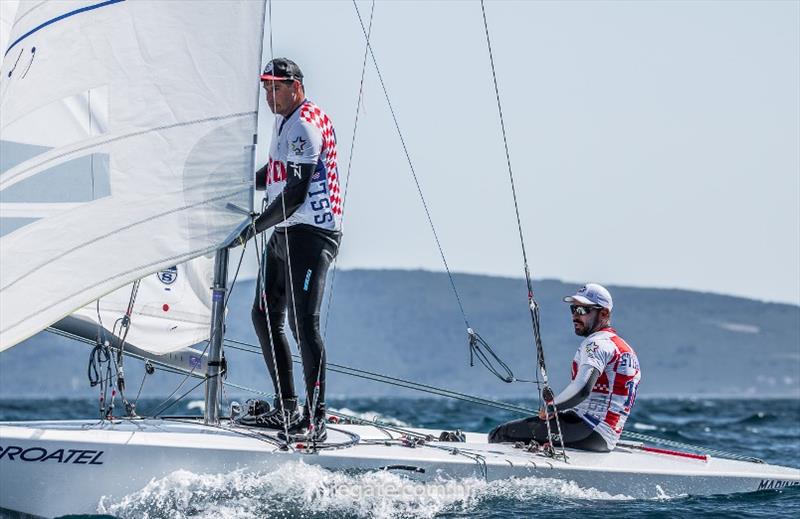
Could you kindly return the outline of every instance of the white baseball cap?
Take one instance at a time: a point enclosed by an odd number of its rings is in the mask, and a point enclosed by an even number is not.
[[[600,284],[594,283],[588,283],[577,291],[574,295],[570,296],[564,297],[563,301],[569,303],[575,303],[585,305],[596,305],[611,310],[613,307],[613,300],[608,290]]]

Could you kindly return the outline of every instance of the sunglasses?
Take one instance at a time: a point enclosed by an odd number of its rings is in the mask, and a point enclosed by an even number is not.
[[[576,314],[580,316],[587,315],[593,310],[603,308],[599,306],[588,306],[574,305],[570,305],[570,311],[574,316]]]

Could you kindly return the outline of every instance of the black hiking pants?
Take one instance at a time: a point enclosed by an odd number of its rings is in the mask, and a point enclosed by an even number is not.
[[[558,412],[561,431],[565,446],[583,450],[601,452],[610,452],[606,442],[601,435],[575,413],[571,411]],[[530,417],[508,422],[497,427],[489,433],[489,443],[522,442],[527,443],[533,440],[541,444],[548,440],[547,431],[547,423],[537,417]],[[557,434],[558,430],[555,418],[549,420],[552,434]],[[554,446],[559,447],[560,443],[556,441]]]
[[[274,387],[275,393],[285,399],[296,397],[293,376],[293,366],[290,348],[284,329],[288,308],[288,319],[290,327],[301,354],[309,411],[316,413],[325,407],[325,351],[319,328],[320,311],[328,268],[337,254],[341,233],[326,231],[307,225],[300,224],[284,228],[276,228],[267,245],[256,289],[256,294],[251,314],[253,322]],[[309,409],[316,402],[316,409]]]

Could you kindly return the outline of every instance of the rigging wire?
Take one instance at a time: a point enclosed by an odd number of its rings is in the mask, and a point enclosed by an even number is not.
[[[151,364],[154,370],[206,380],[204,374],[196,373],[194,369],[190,370],[186,370],[174,367],[166,363],[139,355],[130,351],[126,351],[125,355],[129,356],[142,361],[146,364]],[[55,328],[50,327],[46,329],[47,332],[90,345],[96,344],[92,340]],[[227,381],[225,381],[225,385],[247,392],[272,397],[276,395]],[[256,350],[257,346],[247,344],[252,348],[249,350],[232,346],[228,346],[244,351],[248,351],[252,353],[260,353],[260,350]],[[96,377],[98,383],[103,381],[107,382],[113,379],[113,374],[103,378]]]
[[[510,156],[495,65],[493,55],[484,1],[481,0],[480,4],[489,58],[505,153],[515,211],[517,225],[522,252],[525,277],[528,291],[528,300],[537,355],[538,367],[542,377],[542,385],[539,384],[538,373],[536,380],[542,402],[546,409],[548,402],[553,407],[558,439],[561,445],[561,453],[566,461],[566,456],[558,411],[553,401],[554,397],[549,385],[540,330],[539,307],[535,299],[519,211],[519,207]],[[545,420],[550,445],[555,446],[554,440],[556,435],[551,431],[550,420],[547,416]]]
[[[331,363],[328,367],[333,371],[350,376],[392,385],[433,395],[524,415],[535,414],[536,410],[511,403],[488,399],[390,376]],[[708,448],[628,431],[622,431],[621,439],[664,445],[706,453],[716,457],[763,463],[760,459],[720,450]],[[127,355],[143,361],[152,362],[159,371],[186,376],[186,371],[138,355],[127,351]],[[254,354],[260,354],[259,346],[231,339],[225,339],[226,347]],[[332,414],[350,419],[355,422],[381,426],[391,430],[394,426],[376,419],[370,420],[348,415],[337,411],[331,411]],[[53,328],[47,328],[48,332],[88,344],[95,344],[92,340]],[[248,393],[271,397],[275,395],[228,381],[225,384]],[[190,376],[205,381],[205,376],[189,371]],[[293,355],[293,360],[296,364],[301,362],[300,356]]]
[[[153,417],[157,417],[161,414],[162,410],[161,409],[180,389],[192,375],[197,367],[193,367],[189,373],[185,373],[185,375],[183,379],[178,385],[162,402],[162,403],[156,406],[155,410],[150,413]],[[200,355],[201,357],[205,356],[208,349],[211,343],[210,339],[206,344]],[[203,375],[203,382],[208,378]],[[213,337],[213,331],[212,334]]]
[[[100,386],[100,417],[113,416],[114,404],[118,390],[127,415],[135,416],[135,404],[131,404],[125,396],[125,380],[123,362],[123,355],[130,324],[131,317],[138,292],[140,280],[136,280],[132,284],[128,303],[125,314],[114,322],[111,332],[112,337],[117,338],[118,345],[116,349],[115,355],[111,355],[110,342],[106,336],[106,331],[102,322],[102,315],[100,311],[100,299],[96,300],[95,307],[97,318],[97,331],[95,347],[90,353],[88,367],[87,369],[90,387]],[[113,365],[116,376],[116,388],[112,387],[111,399],[108,399],[108,389],[110,382],[114,377],[111,371]],[[100,374],[105,363],[106,376],[102,378]]]
[[[195,372],[197,366],[193,366],[191,370],[185,374],[184,378],[172,392],[156,409],[152,414],[156,417],[175,404],[169,404],[166,408],[161,409],[178,391]],[[226,312],[230,294],[235,286],[244,255],[247,249],[246,242],[242,247],[241,253],[237,268],[232,282],[228,291],[228,295],[225,300],[223,312]],[[201,358],[205,355],[213,340],[216,333],[222,333],[224,341],[224,321],[223,319],[222,329],[216,326],[211,331],[209,338],[205,343],[205,347],[200,354]],[[222,357],[223,361],[222,369],[213,377],[218,377],[222,380],[226,374],[227,370],[225,366],[223,353]],[[198,384],[175,401],[179,401],[199,386]],[[207,375],[199,375],[203,377],[203,382],[211,378]]]
[[[385,84],[378,68],[377,62],[369,41],[372,24],[372,12],[370,16],[370,32],[366,31],[357,5],[354,0],[354,5],[366,37],[366,45],[364,66],[366,62],[367,50],[371,56],[388,104],[409,166],[429,222],[452,288],[471,338],[471,356],[474,354],[489,370],[502,379],[509,379],[509,382],[515,380],[509,367],[490,349],[488,344],[476,333],[471,329],[459,294],[450,270],[427,204],[422,192],[421,186],[415,171],[396,116],[391,104]],[[548,397],[545,392],[549,390],[540,330],[539,308],[534,298],[531,277],[519,213],[518,203],[512,170],[497,80],[485,11],[484,0],[481,1],[484,25],[489,52],[496,96],[510,180],[523,258],[525,276],[528,290],[529,307],[531,312],[532,325],[537,349],[537,360],[543,379],[543,388],[541,394],[544,401]],[[394,378],[386,376],[350,368],[354,373],[359,372],[363,376],[368,375],[373,376],[372,380],[378,380],[377,376],[386,380],[386,383],[392,383],[396,384],[403,379],[394,379],[394,383],[387,381]],[[204,377],[199,383],[158,413],[156,416],[174,405],[208,379],[208,377]],[[123,320],[124,333],[118,352],[118,359],[122,356],[128,329]],[[492,368],[490,359],[494,359],[506,372],[505,376]],[[437,389],[441,395],[456,398],[453,392],[427,386],[430,388]],[[270,47],[272,51],[272,25],[271,10],[272,6],[270,0],[269,4],[270,22]],[[421,388],[425,385],[403,381],[408,387]],[[483,353],[480,349],[472,346],[473,341],[478,345],[487,349],[487,353]],[[121,381],[122,369],[120,365],[117,370],[117,378]],[[236,272],[237,277],[244,253],[243,249]],[[351,162],[353,147],[355,140],[355,127],[351,146]],[[363,89],[364,69],[362,68],[361,88]],[[518,408],[517,410],[528,413],[533,410]],[[293,285],[290,278],[290,285],[292,289],[292,300],[294,305]],[[473,399],[471,396],[469,401],[475,403],[483,399]],[[228,385],[242,389],[248,389],[243,387],[228,383]],[[349,183],[350,164],[348,164],[347,180]],[[362,89],[359,93],[359,107],[362,99]],[[225,301],[226,309],[230,296],[230,291]],[[678,442],[670,442],[674,445],[687,446]],[[559,429],[558,436],[560,437],[560,426],[556,417],[556,423]],[[221,334],[221,330],[212,331],[212,338],[216,332]],[[644,435],[637,436],[652,440],[652,438]],[[358,106],[355,126],[358,124]],[[136,295],[132,294],[131,306]],[[284,220],[286,220],[286,212],[284,204]],[[184,382],[172,393],[174,395]],[[295,326],[297,330],[296,313],[295,311]],[[192,373],[187,374],[184,383]],[[289,247],[287,235],[287,255]],[[628,437],[632,437],[635,433],[629,433]],[[550,436],[549,423],[548,424],[548,436]],[[330,308],[330,297],[328,307],[328,313]],[[345,188],[345,197],[347,188],[347,182]],[[372,5],[374,13],[374,0]],[[334,277],[335,275],[335,262],[334,264]],[[444,393],[451,393],[454,395],[448,395]],[[327,332],[327,321],[325,330]]]
[[[470,366],[474,365],[474,360],[476,356],[489,371],[505,382],[533,382],[516,378],[511,370],[492,349],[488,343],[474,331],[470,324],[459,292],[450,269],[427,202],[423,193],[420,181],[415,169],[399,123],[397,115],[391,102],[387,87],[377,61],[374,51],[370,42],[370,34],[367,30],[356,1],[352,1],[366,42],[365,45],[373,64],[386,101],[410,171],[430,227],[451,287],[459,308],[467,331],[470,351]],[[492,358],[497,363],[499,367],[494,367]]]
[[[505,404],[490,400],[462,393],[387,375],[333,363],[329,363],[328,367],[331,371],[368,380],[384,383],[435,395],[493,407],[503,404],[500,408],[512,411],[526,413],[535,413],[535,410],[509,404]],[[257,346],[241,341],[230,339],[225,339],[226,347],[259,355],[260,351]],[[302,361],[300,355],[292,354],[293,361],[299,365]]]
[[[281,388],[280,375],[277,366],[273,336],[266,293],[266,259],[267,239],[263,243],[262,255],[259,259],[259,274],[260,286],[259,299],[263,302],[268,331],[270,348],[273,362],[273,369],[278,396],[277,400],[283,417],[285,438],[289,439],[288,426],[289,412],[285,407]],[[294,288],[291,269],[291,255],[288,232],[284,229],[285,242],[289,275],[289,288],[295,326],[295,330],[299,331],[297,324],[296,306]],[[268,19],[270,46],[270,60],[274,60],[273,29],[272,0],[268,0]],[[281,194],[277,196],[281,196],[283,223],[287,220],[285,200]],[[267,186],[271,181],[270,170],[268,171],[266,181]],[[272,86],[273,100],[275,96],[275,83],[273,80]],[[262,202],[262,209],[266,201],[266,197]]]
[[[367,45],[365,45],[361,71],[358,96],[352,135],[351,137],[350,148],[342,198],[342,213],[340,218],[340,222],[343,232],[345,215],[347,214],[344,210],[346,205],[348,189],[350,184],[350,178],[360,112],[362,105],[366,68],[369,48],[368,45],[371,35],[374,14],[375,2],[376,1],[372,0],[371,4],[370,15],[367,33]],[[338,253],[333,261],[331,277],[330,290],[327,302],[325,314],[325,324],[323,330],[323,341],[327,336],[327,331],[330,320],[331,307],[334,293],[335,282],[337,270]]]
[[[466,327],[470,327],[461,299],[448,264],[426,200],[422,191],[421,185],[412,161],[396,114],[390,99],[387,88],[382,75],[363,20],[359,9],[356,0],[352,1],[363,33],[366,39],[366,46],[368,50],[374,66],[389,109],[407,162],[423,206],[429,225],[431,229],[444,266],[446,270],[452,289],[457,301]]]
[[[102,321],[102,316],[100,310],[100,298],[95,303],[95,307],[97,318],[97,332],[95,346],[90,355],[88,368],[88,376],[91,388],[100,384],[99,395],[99,412],[101,420],[108,414],[107,407],[107,385],[101,375],[103,361],[108,361],[109,363],[106,375],[107,379],[111,377],[110,368],[110,356],[106,334]]]
[[[374,372],[350,367],[338,364],[331,363],[327,365],[331,371],[358,378],[391,385],[424,393],[482,406],[529,416],[537,414],[537,410],[507,402],[483,398],[472,395]],[[663,445],[706,453],[721,458],[736,459],[764,463],[760,459],[711,448],[708,448],[623,430],[621,438],[624,439]],[[255,354],[260,354],[256,346],[245,342],[232,339],[226,339],[226,347]],[[338,411],[332,411],[331,414],[344,417],[361,423],[376,424],[387,427],[392,425],[378,420],[367,420],[344,414]],[[302,361],[298,355],[293,355],[293,361],[299,365]],[[258,392],[241,386],[237,388],[252,392]]]
[[[363,88],[366,66],[368,45],[366,45],[361,74],[358,99],[357,103],[353,134],[351,140],[351,144],[345,183],[342,200],[342,210],[340,218],[340,228],[343,232],[344,215],[344,211],[352,164],[352,159],[355,143],[359,112],[363,94]],[[309,406],[307,401],[309,421],[309,432],[315,427],[315,419],[318,412],[319,396],[321,389],[321,379],[323,368],[327,362],[327,357],[325,348],[323,343],[323,347],[320,353],[320,357],[314,386],[313,397]],[[337,255],[333,258],[333,269],[330,292],[327,303],[325,325],[323,331],[323,341],[327,335],[327,329],[329,321],[329,315],[333,294],[333,284],[335,280]],[[374,13],[374,0],[371,3],[369,26],[369,30],[367,34],[367,41],[368,43],[371,32]],[[339,247],[341,247],[341,237],[340,239]],[[317,440],[312,440],[315,444]],[[309,394],[306,399],[310,398]]]
[[[180,389],[192,375],[193,376],[197,366],[193,366],[189,372],[184,373],[184,378],[174,390],[164,400],[151,415],[156,417],[172,406],[172,404],[163,409],[161,409]],[[247,242],[242,247],[234,277],[229,287],[227,296],[225,299],[223,312],[227,311],[228,304],[232,292],[235,287],[243,260],[245,254],[247,250]],[[215,326],[211,331],[209,339],[205,342],[205,346],[200,355],[201,358],[205,355],[213,340],[215,333],[222,333],[224,342],[224,321],[221,329]],[[224,360],[224,352],[222,355],[223,362],[222,369],[214,376],[220,378],[224,383],[224,379],[227,374],[227,369]],[[179,401],[198,387],[197,385],[176,400]],[[207,381],[210,377],[207,375],[197,375],[203,377],[203,381]]]
[[[124,373],[123,358],[124,349],[130,328],[133,311],[141,280],[137,279],[132,285],[127,308],[124,316],[116,321],[112,333],[115,337],[120,337],[117,355],[112,359],[117,373],[117,386],[124,406],[126,411],[126,415],[131,416],[135,415],[135,407],[129,402],[125,396],[125,390],[126,386]],[[119,332],[117,332],[117,327],[118,323],[120,327]]]
[[[202,385],[207,383],[208,379],[214,377],[204,377],[192,387],[180,396],[170,402],[166,400],[156,408],[156,410],[151,414],[155,417],[157,417],[171,408]],[[173,395],[178,391],[177,390],[172,393]],[[215,375],[216,378],[220,375]],[[171,394],[168,398],[171,398]]]
[[[137,394],[132,405],[136,406],[140,397],[146,380],[148,375],[154,374],[155,369],[149,360],[145,362],[145,373],[142,378]]]

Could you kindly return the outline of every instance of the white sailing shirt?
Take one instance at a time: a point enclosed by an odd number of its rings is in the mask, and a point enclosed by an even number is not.
[[[269,159],[266,177],[267,201],[271,202],[284,190],[287,178],[287,162],[316,165],[310,182],[307,197],[301,206],[284,222],[279,223],[276,227],[287,227],[299,224],[309,224],[324,229],[337,231],[341,229],[342,202],[338,177],[336,139],[332,122],[326,114],[312,102],[306,100],[287,119],[276,114],[269,154]]]
[[[588,398],[572,409],[605,439],[609,449],[613,449],[618,441],[626,421],[634,404],[641,375],[638,359],[634,350],[611,328],[605,328],[592,334],[583,340],[574,357],[572,365],[572,379],[576,376],[581,366],[586,364],[598,370],[600,374]]]

